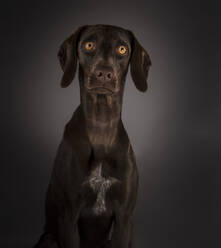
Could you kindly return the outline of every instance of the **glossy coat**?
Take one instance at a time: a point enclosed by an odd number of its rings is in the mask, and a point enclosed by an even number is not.
[[[59,60],[64,73],[61,82],[61,87],[66,87],[73,81],[76,71],[77,65],[79,61],[79,77],[81,102],[70,120],[66,125],[62,140],[59,146],[55,160],[54,165],[47,192],[45,207],[45,215],[46,221],[43,234],[34,248],[100,248],[104,247],[119,248],[126,248],[131,247],[132,229],[132,215],[136,203],[138,188],[138,173],[134,153],[121,119],[122,102],[125,80],[129,64],[134,85],[141,91],[146,91],[148,71],[151,64],[149,55],[139,43],[131,31],[119,27],[108,25],[87,25],[79,28],[67,39],[62,44],[58,53]],[[126,46],[127,53],[121,56],[117,51],[120,45]],[[85,50],[85,44],[90,41],[95,45],[92,51]]]

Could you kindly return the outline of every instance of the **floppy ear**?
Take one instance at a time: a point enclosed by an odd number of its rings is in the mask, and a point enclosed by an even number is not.
[[[140,44],[133,33],[130,31],[129,31],[131,35],[132,39],[132,52],[130,62],[130,69],[131,75],[137,89],[143,92],[145,92],[146,91],[148,87],[147,82],[148,72],[151,65],[151,61],[150,57],[147,52]]]
[[[87,26],[81,26],[68,38],[62,43],[58,52],[57,56],[58,56],[61,67],[64,73],[61,82],[61,87],[66,87],[71,83],[75,76],[77,65],[77,48],[78,42],[80,35],[81,31]]]

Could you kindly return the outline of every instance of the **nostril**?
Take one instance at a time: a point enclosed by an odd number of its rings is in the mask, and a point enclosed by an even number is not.
[[[103,76],[101,75],[103,75],[101,71],[98,71],[96,74],[98,78],[99,76],[99,78]]]
[[[110,79],[112,78],[112,73],[110,72],[108,73],[107,74],[107,78]]]

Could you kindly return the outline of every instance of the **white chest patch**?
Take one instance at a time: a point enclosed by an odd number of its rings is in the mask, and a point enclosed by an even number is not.
[[[118,183],[121,181],[117,179],[112,177],[103,177],[102,174],[102,163],[100,163],[91,173],[90,175],[83,184],[89,184],[89,185],[97,195],[96,201],[93,207],[93,212],[97,215],[98,215],[106,211],[106,207],[105,200],[106,192],[113,184]]]

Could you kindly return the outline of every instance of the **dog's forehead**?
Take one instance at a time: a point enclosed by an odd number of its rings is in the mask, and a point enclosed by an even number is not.
[[[87,39],[94,39],[98,38],[100,39],[104,39],[108,41],[113,40],[123,40],[126,42],[130,42],[130,40],[129,31],[120,27],[116,26],[108,25],[103,25],[99,24],[97,25],[89,25],[84,31],[81,36],[81,41]]]

